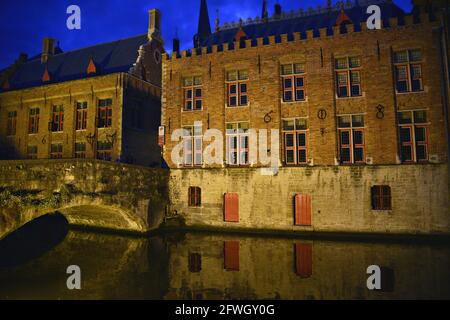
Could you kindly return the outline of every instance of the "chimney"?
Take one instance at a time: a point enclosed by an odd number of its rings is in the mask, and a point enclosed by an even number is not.
[[[149,40],[156,39],[161,40],[161,14],[159,10],[157,9],[153,9],[149,10],[149,19],[148,38]]]
[[[41,63],[45,63],[47,62],[49,57],[53,55],[55,51],[55,40],[52,38],[47,37],[43,39],[43,47],[41,57]]]
[[[275,6],[275,11],[274,16],[276,19],[280,19],[281,18],[282,10],[281,5],[278,3],[276,3]]]
[[[174,38],[173,41],[173,54],[176,54],[178,56],[180,53],[180,40],[178,38]]]

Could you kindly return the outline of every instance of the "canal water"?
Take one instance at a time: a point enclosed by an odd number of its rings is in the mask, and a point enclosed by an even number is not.
[[[142,238],[71,230],[62,216],[54,215],[38,219],[0,242],[0,299],[450,299],[450,248],[448,244],[379,242],[289,238],[203,233],[168,233],[148,238]],[[367,289],[367,268],[372,265],[380,266],[382,289],[372,291]],[[66,283],[68,276],[66,269],[72,265],[80,266],[81,273],[81,290],[68,290]]]

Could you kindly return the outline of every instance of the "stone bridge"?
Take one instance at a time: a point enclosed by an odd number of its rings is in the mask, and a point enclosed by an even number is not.
[[[58,212],[64,215],[71,225],[138,233],[146,233],[159,227],[165,216],[165,211],[168,200],[168,184],[169,174],[168,170],[147,168],[96,160],[83,160],[22,160],[0,161],[0,239],[19,228],[26,223],[40,216],[51,213]]]

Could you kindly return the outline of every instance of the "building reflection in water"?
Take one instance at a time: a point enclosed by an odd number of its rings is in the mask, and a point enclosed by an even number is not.
[[[261,237],[237,235],[221,235],[202,233],[168,234],[148,239],[99,234],[69,230],[64,240],[41,255],[19,265],[4,263],[0,267],[0,299],[28,298],[33,299],[116,299],[120,298],[133,299],[423,299],[450,298],[450,248],[444,245],[349,242]],[[73,264],[80,266],[82,273],[82,290],[69,291],[66,287],[66,267]],[[369,291],[366,286],[368,275],[366,271],[369,265],[379,265],[382,271],[382,291]]]

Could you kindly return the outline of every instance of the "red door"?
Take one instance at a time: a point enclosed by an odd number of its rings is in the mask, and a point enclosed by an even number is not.
[[[312,273],[312,266],[313,262],[312,251],[312,244],[304,243],[295,243],[295,270],[296,274],[302,278],[307,278],[311,277]]]
[[[239,197],[237,193],[226,193],[224,196],[224,221],[229,222],[239,222]]]
[[[225,241],[224,244],[224,269],[228,271],[239,271],[239,241]]]
[[[307,226],[311,226],[311,195],[297,194],[295,196],[295,225]]]

